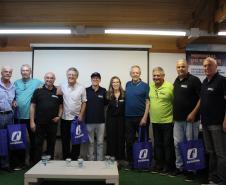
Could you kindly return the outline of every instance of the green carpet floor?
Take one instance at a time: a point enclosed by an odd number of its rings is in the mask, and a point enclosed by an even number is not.
[[[124,171],[122,170],[119,172],[120,176],[120,185],[200,185],[200,178],[204,177],[200,177],[195,180],[196,181],[190,182],[185,182],[183,176],[171,177],[165,176],[158,174],[152,174],[148,172]],[[24,180],[24,173],[27,171],[20,171],[12,173],[8,173],[0,171],[0,185],[23,185]],[[60,181],[62,182],[56,181],[58,182],[52,181],[46,181],[41,184],[43,185],[102,185],[106,184],[103,182],[79,181],[81,182],[71,181]]]

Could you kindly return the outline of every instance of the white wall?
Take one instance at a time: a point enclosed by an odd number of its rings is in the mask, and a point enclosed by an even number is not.
[[[32,65],[32,52],[0,52],[0,68],[2,68],[2,66],[9,66],[13,68],[12,81],[16,81],[14,80],[21,78],[20,69],[21,65],[26,64]]]
[[[186,58],[186,54],[184,53],[150,53],[149,56],[149,77],[150,83],[152,80],[152,70],[154,67],[158,67],[158,66],[163,68],[165,72],[165,80],[171,82],[172,84],[177,76],[176,67],[176,61],[179,59]]]
[[[152,70],[154,67],[161,66],[165,70],[166,76],[166,80],[173,83],[177,75],[175,67],[176,63],[177,60],[181,58],[185,58],[185,53],[150,53],[149,56],[149,80],[152,81]],[[8,65],[12,67],[14,71],[13,70],[13,75],[12,79],[13,81],[17,79],[21,78],[20,71],[20,66],[23,64],[30,64],[31,66],[32,60],[32,52],[0,52],[0,67],[4,65]],[[125,75],[128,75],[128,71],[125,71]],[[143,73],[147,69],[142,69]]]

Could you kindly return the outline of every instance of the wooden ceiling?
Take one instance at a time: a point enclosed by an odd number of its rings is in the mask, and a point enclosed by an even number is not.
[[[0,0],[0,27],[4,28],[7,27],[30,27],[65,27],[76,28],[76,26],[81,26],[85,28],[123,28],[146,29],[177,29],[190,30],[190,28],[198,28],[205,31],[209,34],[215,34],[219,29],[226,28],[224,20],[226,16],[226,2],[223,0],[60,0]],[[217,37],[204,36],[192,38],[148,36],[122,35],[86,34],[62,36],[20,36],[12,35],[14,36],[4,35],[0,36],[0,51],[17,51],[30,50],[30,43],[90,43],[113,44],[139,44],[152,45],[151,51],[160,52],[183,52],[187,44],[192,42],[199,43],[205,43],[226,44],[226,39]]]

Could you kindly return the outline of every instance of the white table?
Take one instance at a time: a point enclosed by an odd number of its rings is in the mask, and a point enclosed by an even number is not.
[[[28,171],[24,174],[24,185],[28,185],[32,183],[39,183],[45,179],[49,179],[82,180],[104,180],[107,184],[111,183],[117,185],[119,185],[119,176],[116,161],[113,165],[107,166],[106,166],[104,161],[84,161],[84,163],[83,167],[79,168],[77,162],[78,161],[72,161],[70,167],[66,166],[66,165],[65,161],[60,161],[52,160],[54,161],[49,161],[45,167],[40,160],[40,162],[39,162]]]

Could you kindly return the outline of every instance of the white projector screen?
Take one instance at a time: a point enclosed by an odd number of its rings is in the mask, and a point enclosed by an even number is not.
[[[74,67],[78,69],[79,73],[78,82],[87,87],[91,85],[90,75],[94,72],[99,72],[102,78],[100,85],[108,89],[109,84],[111,76],[118,76],[121,80],[124,88],[127,81],[131,80],[129,73],[131,65],[138,65],[141,67],[142,73],[141,77],[143,81],[148,82],[148,55],[149,53],[147,49],[127,49],[129,50],[123,49],[124,50],[116,49],[99,49],[95,50],[89,49],[88,50],[84,49],[54,49],[34,48],[33,59],[33,77],[43,80],[44,74],[47,72],[53,72],[56,76],[56,80],[55,85],[58,85],[67,81],[66,76],[66,70],[70,67]]]

